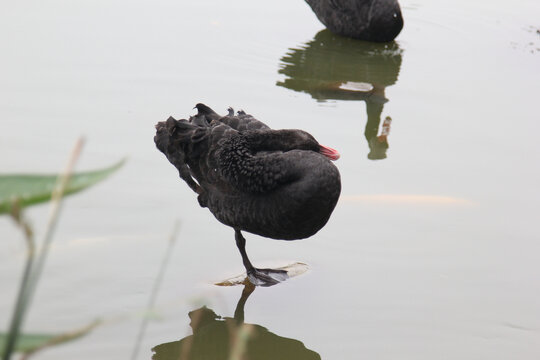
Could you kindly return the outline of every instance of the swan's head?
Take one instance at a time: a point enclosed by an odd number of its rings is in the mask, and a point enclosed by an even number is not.
[[[280,151],[285,152],[293,150],[305,150],[317,152],[332,160],[337,160],[340,156],[338,152],[332,148],[321,145],[317,141],[312,135],[302,130],[294,129],[270,130],[254,130],[242,132],[243,136],[250,144],[250,148],[256,151]]]
[[[286,131],[290,131],[291,140],[290,141],[291,146],[293,149],[308,150],[314,151],[319,153],[323,155],[333,161],[337,160],[341,157],[338,151],[332,148],[319,144],[315,138],[310,134],[304,131],[300,130],[284,130]]]

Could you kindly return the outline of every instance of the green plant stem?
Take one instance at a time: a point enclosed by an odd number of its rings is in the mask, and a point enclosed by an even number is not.
[[[16,205],[11,215],[17,224],[24,229],[25,237],[27,244],[27,256],[22,278],[20,284],[12,317],[2,359],[9,360],[11,354],[15,346],[23,316],[24,310],[24,302],[23,300],[27,295],[28,286],[35,254],[35,243],[31,231],[26,230],[31,228],[24,220],[17,206]]]
[[[154,283],[149,299],[147,306],[146,315],[143,319],[135,344],[132,354],[131,359],[135,360],[138,354],[139,350],[148,322],[148,316],[149,312],[153,309],[162,280],[164,276],[167,265],[171,256],[173,247],[176,241],[177,235],[179,228],[180,222],[176,221],[173,228],[169,238],[169,242],[159,271]]]
[[[41,345],[24,353],[20,360],[26,360],[36,353],[46,348],[67,342],[81,337],[87,334],[101,323],[101,320],[96,320],[86,326],[76,330],[61,334],[51,339],[47,342]]]
[[[51,199],[52,201],[52,205],[48,223],[46,229],[43,244],[36,260],[35,269],[32,273],[29,296],[27,301],[31,301],[44,266],[45,261],[47,257],[52,239],[58,220],[61,209],[62,201],[61,201],[70,179],[73,172],[73,169],[82,149],[85,140],[81,137],[77,142],[73,150],[69,161],[65,171],[59,178],[58,184],[53,192]]]
[[[11,325],[3,356],[3,360],[9,360],[14,350],[22,325],[38,283],[50,246],[61,208],[61,200],[73,171],[73,168],[80,154],[84,141],[81,137],[77,142],[72,152],[67,166],[64,172],[58,179],[57,185],[52,195],[52,205],[43,243],[36,259],[34,261],[34,246],[29,246],[28,255],[23,276]]]

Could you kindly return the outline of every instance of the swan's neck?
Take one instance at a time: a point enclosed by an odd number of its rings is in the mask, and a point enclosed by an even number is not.
[[[255,130],[242,132],[242,136],[246,142],[246,146],[254,153],[264,151],[288,151],[296,149],[305,150],[310,150],[318,152],[319,146],[315,139],[306,132],[298,130]]]

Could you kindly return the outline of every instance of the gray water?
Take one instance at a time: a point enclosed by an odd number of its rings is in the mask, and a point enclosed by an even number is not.
[[[341,151],[342,196],[327,226],[310,239],[294,242],[271,241],[246,233],[248,252],[256,266],[278,266],[298,261],[309,264],[309,272],[273,287],[256,289],[245,302],[245,320],[278,344],[297,339],[305,352],[326,359],[538,359],[540,355],[540,233],[538,229],[540,164],[537,136],[540,130],[540,29],[538,1],[401,1],[406,26],[393,44],[377,45],[336,38],[326,32],[303,1],[213,1],[183,2],[61,1],[5,3],[0,16],[1,63],[0,70],[0,168],[2,172],[55,172],[61,170],[78,135],[87,139],[77,170],[103,167],[128,156],[127,164],[109,180],[67,199],[43,277],[25,325],[25,332],[60,333],[77,329],[99,318],[105,322],[80,340],[42,351],[35,359],[128,359],[134,351],[150,293],[168,245],[168,237],[177,219],[182,223],[154,308],[139,346],[138,359],[150,359],[154,347],[191,336],[189,313],[204,305],[220,316],[233,318],[243,287],[218,287],[212,284],[243,272],[232,230],[216,221],[208,211],[199,207],[195,196],[153,144],[154,124],[172,115],[180,119],[194,113],[193,106],[202,101],[224,114],[228,106],[247,111],[274,128],[300,128],[309,131],[322,143]],[[24,238],[9,218],[0,216],[0,329],[7,329],[25,256]],[[44,234],[49,210],[47,204],[27,210],[39,240]],[[387,146],[377,138],[387,115],[392,118]],[[362,82],[373,86],[370,95],[342,89]]]

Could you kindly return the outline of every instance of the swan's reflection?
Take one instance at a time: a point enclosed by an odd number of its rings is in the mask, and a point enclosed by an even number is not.
[[[244,306],[250,294],[255,290],[255,286],[248,284],[244,289],[235,311],[233,318],[218,316],[213,310],[203,307],[189,313],[193,334],[178,341],[157,345],[152,349],[154,353],[152,359],[157,360],[180,360],[211,359],[215,360],[238,359],[263,360],[269,359],[311,360],[320,359],[319,354],[306,348],[301,341],[282,337],[272,333],[260,325],[244,323]]]
[[[309,93],[316,101],[335,100],[358,100],[366,102],[368,120],[365,129],[365,136],[370,148],[368,158],[373,160],[386,158],[387,140],[391,119],[387,118],[383,124],[380,135],[378,135],[384,103],[388,101],[385,95],[385,88],[396,83],[400,69],[402,58],[402,51],[396,42],[382,43],[372,43],[341,37],[333,34],[327,30],[323,30],[315,35],[313,40],[296,49],[292,48],[281,60],[279,73],[285,75],[285,79],[276,84],[292,90]]]

